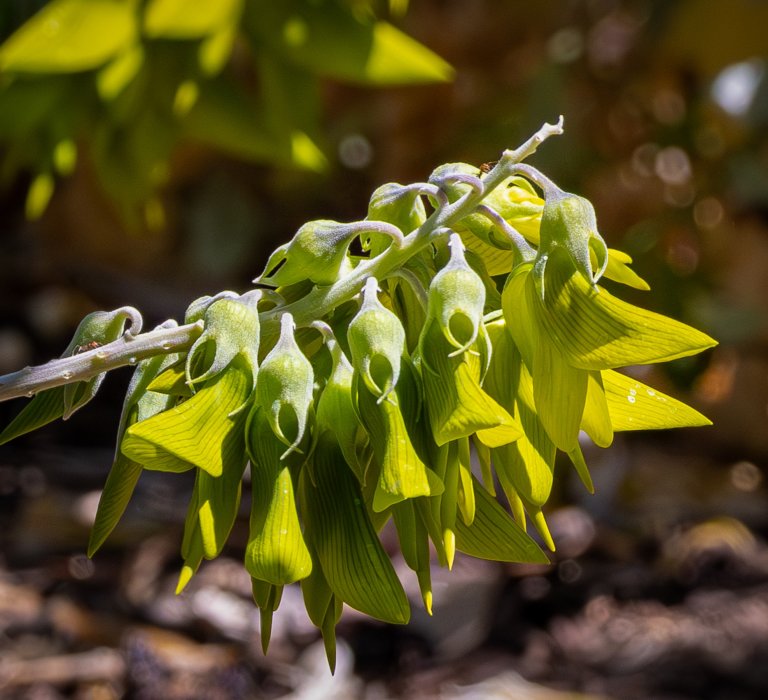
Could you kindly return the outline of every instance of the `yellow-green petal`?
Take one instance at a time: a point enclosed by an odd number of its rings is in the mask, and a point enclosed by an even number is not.
[[[466,526],[460,518],[456,523],[456,547],[461,551],[475,557],[497,561],[546,564],[550,563],[548,557],[538,546],[515,522],[496,500],[479,485],[475,489],[477,496],[477,508],[475,517],[471,526]]]
[[[711,421],[699,412],[682,402],[619,372],[610,370],[602,372],[608,409],[614,431],[620,431],[693,427],[711,425]]]
[[[698,353],[715,345],[716,341],[700,331],[678,321],[624,302],[602,288],[593,289],[589,282],[573,267],[565,264],[562,257],[557,257],[547,267],[545,300],[538,299],[537,315],[552,344],[557,346],[569,364],[576,368],[600,370],[635,364],[662,362]]]
[[[406,623],[410,615],[407,599],[389,558],[382,546],[368,517],[360,489],[339,448],[330,434],[326,432],[319,440],[313,456],[315,484],[304,474],[301,481],[303,510],[305,514],[308,537],[315,550],[327,583],[333,593],[350,606],[372,617],[392,623]]]
[[[274,585],[288,584],[302,579],[309,575],[312,569],[312,560],[304,540],[297,512],[293,480],[290,466],[281,460],[282,443],[273,432],[263,410],[258,409],[249,417],[248,436],[251,459],[252,499],[249,542],[246,549],[245,566],[251,576]]]

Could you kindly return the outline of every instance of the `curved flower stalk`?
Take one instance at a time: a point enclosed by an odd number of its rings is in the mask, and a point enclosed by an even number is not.
[[[609,447],[617,431],[706,425],[709,421],[694,409],[619,372],[623,366],[670,360],[699,352],[715,344],[704,332],[624,302],[601,284],[606,279],[645,289],[625,254],[605,247],[588,200],[562,192],[542,174],[522,163],[547,137],[561,132],[563,124],[545,125],[518,149],[506,151],[488,173],[464,163],[436,168],[427,183],[385,185],[372,194],[365,221],[341,223],[326,220],[308,223],[270,258],[257,288],[244,293],[224,292],[192,302],[181,326],[172,321],[141,335],[139,313],[129,308],[87,316],[61,359],[0,378],[0,399],[36,395],[0,436],[0,444],[82,407],[95,393],[108,370],[135,365],[118,430],[118,448],[102,495],[89,547],[92,556],[116,525],[144,469],[196,474],[185,525],[178,591],[186,587],[203,559],[219,556],[238,516],[244,471],[251,467],[250,535],[243,555],[261,617],[262,646],[267,650],[273,617],[285,586],[299,581],[308,614],[322,634],[331,667],[335,658],[335,627],[345,605],[392,624],[408,622],[410,603],[377,533],[392,519],[404,562],[415,572],[425,610],[432,609],[431,551],[440,566],[451,567],[458,552],[491,560],[546,563],[550,560],[526,530],[530,519],[546,547],[556,548],[544,518],[559,450],[566,453],[588,490],[594,490],[578,437],[582,431],[599,447]],[[357,237],[364,254],[349,255],[349,244]],[[511,514],[497,501],[497,483],[511,507]]]

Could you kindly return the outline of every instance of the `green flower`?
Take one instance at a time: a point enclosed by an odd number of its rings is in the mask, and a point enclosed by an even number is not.
[[[598,444],[610,443],[609,411],[604,387],[605,371],[628,365],[662,362],[698,353],[716,344],[712,338],[682,323],[622,301],[603,288],[588,281],[567,253],[555,250],[547,265],[545,278],[546,296],[541,297],[534,264],[521,265],[508,279],[502,297],[502,307],[507,327],[532,377],[535,409],[550,438],[559,449],[569,452],[576,448],[579,429],[583,426]]]
[[[390,238],[394,244],[400,246],[404,234],[395,226],[384,222],[372,221],[345,223],[328,220],[319,220],[305,224],[299,229],[290,242],[276,249],[267,262],[264,273],[253,281],[276,286],[287,286],[306,280],[322,286],[332,284],[353,268],[348,256],[348,248],[354,239],[361,236],[367,238],[372,234],[382,234]]]
[[[364,382],[367,389],[376,396],[378,402],[385,400],[395,388],[399,379],[401,359],[405,351],[405,331],[399,318],[378,300],[378,281],[370,276],[364,286],[362,303],[359,311],[351,321],[347,330],[347,338],[352,357],[352,363]]]

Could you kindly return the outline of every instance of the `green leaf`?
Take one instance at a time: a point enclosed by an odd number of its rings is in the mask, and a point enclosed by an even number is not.
[[[662,362],[698,353],[715,345],[716,341],[705,334],[680,322],[627,303],[615,297],[602,288],[593,289],[587,280],[560,257],[553,257],[546,268],[545,297],[543,302],[538,298],[536,312],[552,344],[557,346],[569,364],[576,368],[600,370],[635,364]]]
[[[711,425],[711,421],[690,406],[636,380],[614,371],[610,370],[601,372],[611,421],[614,430],[619,431],[689,427]]]
[[[477,496],[477,505],[475,517],[471,526],[467,526],[459,519],[456,523],[456,547],[461,551],[474,557],[496,561],[550,564],[549,559],[533,540],[521,529],[494,498],[478,484],[475,489]]]
[[[273,52],[259,54],[259,77],[266,123],[273,141],[280,146],[283,162],[318,173],[325,171],[329,164],[321,149],[316,145],[314,137],[320,120],[321,106],[319,84],[315,76],[300,68],[291,64]]]
[[[142,67],[145,58],[144,47],[140,44],[130,45],[100,70],[97,76],[97,88],[100,96],[103,100],[108,101],[115,99],[138,74]]]
[[[379,85],[394,84],[406,84],[450,81],[453,77],[453,70],[450,65],[434,53],[387,22],[380,21],[374,24],[371,39],[371,44],[361,80]]]
[[[151,38],[190,39],[200,38],[214,33],[225,26],[237,24],[243,8],[243,0],[217,0],[213,3],[208,0],[150,0],[147,5],[144,17],[144,33]]]
[[[53,194],[55,185],[55,181],[50,172],[44,171],[37,174],[32,181],[29,187],[25,203],[25,212],[26,218],[33,221],[39,219],[42,215],[47,207]]]
[[[166,471],[183,471],[194,466],[206,471],[212,476],[221,476],[230,460],[238,461],[244,452],[243,427],[246,413],[242,409],[251,392],[252,372],[243,360],[237,357],[227,369],[212,378],[191,398],[181,404],[128,428],[121,449],[124,455],[150,469]]]
[[[283,585],[303,579],[312,572],[312,560],[303,537],[296,507],[293,479],[289,465],[280,460],[284,448],[282,443],[273,432],[269,422],[262,409],[257,408],[249,418],[248,441],[252,464],[251,470],[252,498],[249,539],[245,556],[245,566],[251,576],[274,585]]]
[[[139,363],[130,382],[123,405],[116,442],[118,446],[110,471],[100,497],[97,511],[91,531],[88,548],[88,556],[91,557],[104,542],[121,518],[131,497],[142,470],[142,466],[126,457],[120,452],[119,447],[125,431],[129,425],[146,419],[167,409],[171,401],[169,396],[148,390],[154,379],[167,366],[176,362],[176,355],[154,357]]]
[[[0,48],[0,71],[43,73],[64,73],[88,70],[99,67],[136,40],[137,32],[136,0],[53,0],[17,30]]]
[[[313,456],[315,484],[311,482],[305,472],[302,478],[302,501],[306,522],[307,535],[315,548],[325,576],[335,595],[352,607],[375,618],[392,623],[405,624],[410,616],[408,601],[388,556],[384,550],[368,517],[359,486],[334,438],[327,432],[320,436]]]
[[[198,62],[204,75],[211,76],[218,74],[225,66],[232,53],[237,35],[237,24],[225,25],[203,40],[198,51]]]
[[[0,445],[4,444],[15,438],[33,431],[63,416],[64,410],[64,385],[41,392],[32,399],[0,434]]]
[[[252,14],[248,27],[253,34],[293,63],[319,75],[365,84],[386,85],[443,82],[451,79],[453,72],[448,64],[428,49],[386,22],[360,20],[347,8],[336,2],[306,3],[285,2],[265,4]]]
[[[268,128],[263,110],[230,79],[225,74],[202,84],[199,97],[184,119],[182,125],[185,134],[188,138],[208,144],[243,159],[259,162],[270,161],[284,162],[290,158],[285,146]]]

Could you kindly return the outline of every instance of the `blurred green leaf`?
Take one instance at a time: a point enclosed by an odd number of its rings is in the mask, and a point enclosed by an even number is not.
[[[243,0],[160,0],[148,0],[144,16],[144,33],[151,38],[191,39],[204,37],[215,33],[228,25],[237,24],[243,9]]]
[[[395,85],[415,83],[443,82],[451,79],[453,72],[451,67],[435,54],[388,23],[381,21],[365,21],[357,17],[341,4],[334,2],[304,3],[306,2],[267,3],[263,10],[254,13],[247,25],[253,36],[295,64],[316,74],[343,80],[378,85]]]
[[[138,34],[136,0],[53,0],[14,33],[0,48],[0,71],[36,73],[62,73],[82,71],[97,68],[135,41]]]

